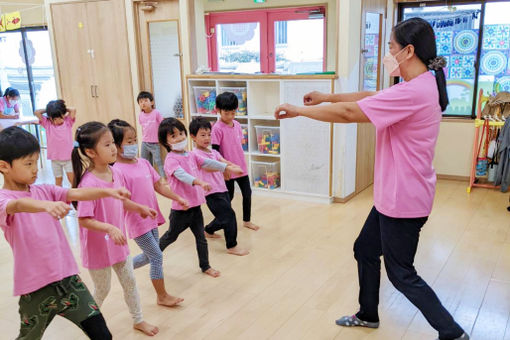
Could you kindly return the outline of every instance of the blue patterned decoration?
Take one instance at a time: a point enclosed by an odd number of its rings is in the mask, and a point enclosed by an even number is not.
[[[506,50],[510,49],[510,25],[502,25],[484,25],[484,36],[482,45],[484,50]]]
[[[475,52],[477,48],[478,44],[478,30],[463,30],[455,34],[454,42],[454,46],[457,53],[464,54],[469,54]]]
[[[438,55],[449,55],[453,52],[452,51],[453,31],[440,31],[436,32],[436,43]]]
[[[483,75],[496,75],[506,71],[508,62],[508,59],[506,55],[500,51],[487,51],[482,55],[480,72]]]

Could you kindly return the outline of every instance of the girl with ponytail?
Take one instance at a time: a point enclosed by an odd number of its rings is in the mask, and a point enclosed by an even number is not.
[[[282,119],[302,116],[321,121],[341,123],[366,122],[376,126],[376,152],[374,182],[374,205],[354,245],[354,256],[358,264],[359,294],[359,309],[356,314],[335,320],[338,325],[348,327],[357,326],[373,328],[379,327],[378,308],[381,264],[380,257],[384,255],[384,262],[389,281],[421,311],[431,326],[437,330],[440,339],[470,339],[443,306],[434,292],[417,273],[414,267],[414,258],[417,250],[420,230],[426,222],[431,211],[435,193],[436,176],[432,163],[442,115],[448,104],[445,75],[443,69],[446,65],[444,58],[437,56],[435,37],[432,27],[424,19],[414,18],[401,22],[393,28],[389,44],[389,52],[384,58],[383,63],[390,76],[401,76],[405,81],[379,92],[361,92],[345,94],[328,94],[313,92],[304,96],[305,108],[284,103],[275,109],[275,118]],[[316,105],[329,101],[330,105]]]
[[[80,228],[80,239],[82,263],[84,267],[88,269],[95,286],[94,299],[100,307],[109,292],[111,283],[111,268],[115,271],[124,291],[124,298],[133,319],[134,328],[151,337],[159,332],[158,328],[144,321],[142,314],[139,296],[134,275],[132,261],[129,255],[129,250],[126,240],[125,210],[136,212],[143,218],[158,216],[155,210],[127,199],[121,201],[108,198],[103,198],[95,201],[77,202],[77,209]],[[117,155],[117,149],[111,131],[103,124],[99,122],[89,122],[77,128],[72,156],[74,179],[73,187],[84,188],[88,187],[101,188],[125,188],[125,180],[121,173],[109,165],[116,161]]]

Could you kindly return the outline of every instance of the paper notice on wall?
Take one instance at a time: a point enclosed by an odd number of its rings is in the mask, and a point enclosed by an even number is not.
[[[0,16],[0,32],[5,32],[6,30],[5,23],[5,19],[3,14],[1,15]]]
[[[15,30],[21,28],[21,15],[19,11],[15,11],[17,12],[6,13],[4,14],[5,26],[6,30]]]

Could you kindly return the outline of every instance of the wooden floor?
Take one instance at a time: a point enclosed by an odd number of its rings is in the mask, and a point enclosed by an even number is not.
[[[159,325],[159,339],[425,339],[434,339],[436,334],[414,307],[392,287],[384,273],[381,285],[381,327],[377,330],[339,328],[333,323],[336,318],[356,311],[358,287],[355,261],[352,255],[352,245],[372,204],[371,190],[367,190],[346,204],[323,205],[253,196],[253,221],[263,226],[258,233],[240,228],[238,240],[241,245],[250,249],[251,254],[245,258],[225,254],[223,239],[209,242],[210,263],[223,274],[215,280],[200,273],[192,234],[187,230],[164,254],[165,277],[171,293],[186,298],[181,308],[167,309],[155,305],[155,296],[149,279],[148,266],[135,271],[146,321]],[[510,339],[510,214],[506,210],[509,195],[483,189],[474,189],[470,195],[466,194],[466,183],[454,181],[439,181],[434,210],[422,233],[416,264],[419,273],[435,290],[444,304],[473,339]],[[1,338],[14,338],[18,331],[17,298],[12,297],[12,257],[9,245],[2,239],[0,243],[0,320]],[[131,319],[123,300],[120,286],[114,275],[112,290],[102,309],[115,339],[147,339],[131,329]],[[57,317],[47,330],[44,339],[85,339],[81,331],[64,319]],[[79,254],[76,222],[66,216],[66,228],[77,259]],[[170,203],[161,200],[161,207],[166,215],[169,211]],[[80,273],[91,289],[92,285],[87,271]],[[131,241],[130,246],[133,255],[139,253],[137,245]],[[239,217],[242,213],[238,197],[234,203]],[[205,220],[210,221],[210,212],[204,207]]]

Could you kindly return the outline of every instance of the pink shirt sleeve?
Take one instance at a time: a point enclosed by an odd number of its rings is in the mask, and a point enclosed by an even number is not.
[[[96,205],[96,201],[79,201],[77,207],[78,217],[94,217],[96,213],[94,213]]]
[[[154,168],[148,161],[144,160],[144,162],[149,170],[150,173],[154,183],[158,182],[160,180],[160,176],[156,171]]]
[[[4,97],[0,97],[0,111],[3,112],[4,112],[5,102],[5,101]]]
[[[163,118],[160,112],[158,110],[157,113],[157,122],[160,123],[163,121]]]
[[[66,121],[67,125],[72,127],[72,126],[75,122],[76,119],[74,117],[74,119],[68,114],[65,118],[65,123]]]
[[[60,201],[68,203],[67,197],[68,191],[69,189],[61,187],[54,185],[42,184],[44,185],[39,185],[39,187],[50,193],[53,200],[54,201]]]
[[[196,163],[197,167],[201,168],[205,161],[205,158],[199,155],[195,152],[191,152],[193,153],[190,153],[190,157],[192,157],[194,162]]]
[[[172,158],[167,158],[164,165],[164,170],[167,176],[168,177],[172,176],[174,173],[180,166],[177,160],[176,160]]]
[[[221,143],[222,137],[222,133],[219,127],[215,124],[212,128],[211,137],[211,144],[216,145],[220,145]]]
[[[383,129],[406,119],[415,113],[415,109],[414,100],[415,94],[412,93],[412,88],[409,88],[406,83],[400,83],[382,91],[375,95],[363,99],[357,102],[357,103],[366,116],[367,116],[377,129]]]
[[[49,124],[51,124],[49,120],[46,116],[42,115],[42,119],[39,120],[41,126],[42,126],[46,129],[48,128]]]
[[[18,111],[19,111],[19,104],[15,104],[14,107],[15,112]]]
[[[8,227],[8,225],[7,221],[8,215],[6,211],[7,205],[12,199],[13,198],[4,197],[6,196],[0,194],[0,227],[4,228],[7,227]]]

